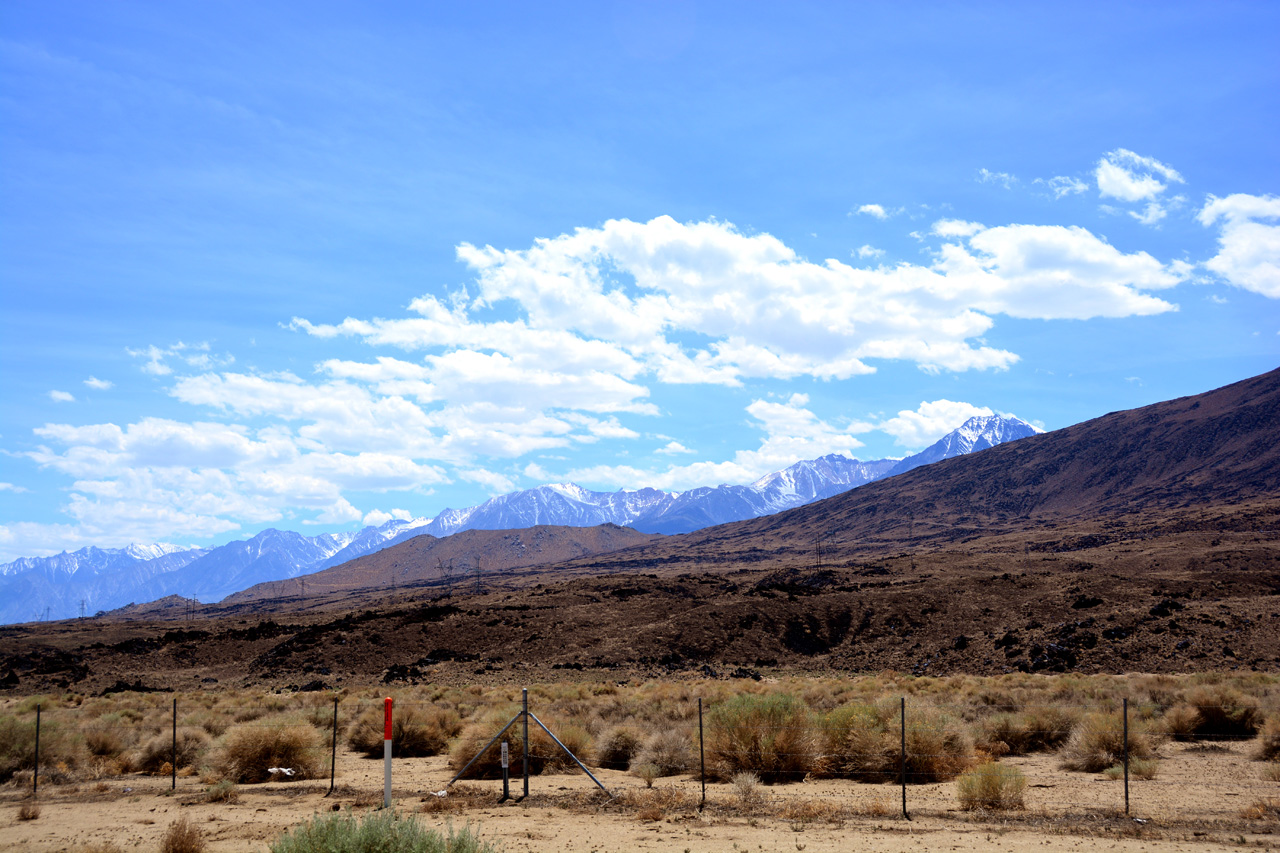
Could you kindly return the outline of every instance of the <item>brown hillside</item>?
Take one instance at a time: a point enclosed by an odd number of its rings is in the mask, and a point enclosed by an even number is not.
[[[574,559],[649,544],[665,537],[609,524],[590,527],[572,527],[543,525],[521,530],[467,530],[441,539],[426,533],[383,550],[322,571],[286,581],[259,584],[223,600],[224,606],[287,597],[325,596],[367,589],[389,590],[432,582],[450,591],[455,586],[482,584],[491,576],[515,569],[568,562]]]

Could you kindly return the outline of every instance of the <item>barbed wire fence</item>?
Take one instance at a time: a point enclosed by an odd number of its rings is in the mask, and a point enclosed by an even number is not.
[[[602,802],[658,788],[682,792],[681,807],[764,811],[795,820],[954,814],[967,810],[960,790],[976,768],[999,767],[1010,790],[1006,801],[978,801],[977,809],[1011,807],[1051,819],[1094,814],[1160,820],[1238,820],[1251,809],[1275,812],[1280,798],[1280,730],[1280,708],[1262,704],[1176,705],[1123,699],[992,703],[898,696],[816,710],[793,696],[745,694],[668,705],[648,718],[590,708],[531,708],[526,692],[523,705],[485,707],[479,700],[467,716],[429,701],[397,701],[393,737],[383,739],[382,702],[317,694],[274,695],[227,710],[199,697],[132,698],[113,711],[110,698],[85,705],[14,707],[0,726],[0,780],[15,790],[29,778],[30,794],[75,781],[165,782],[170,793],[205,793],[223,779],[239,785],[309,781],[334,794],[376,804],[378,765],[386,744],[400,797],[439,795],[461,779],[480,786],[500,780],[497,755],[504,736],[510,748],[510,770],[524,781],[521,798],[530,797],[529,776],[585,771],[599,787]],[[448,768],[416,763],[451,750]]]

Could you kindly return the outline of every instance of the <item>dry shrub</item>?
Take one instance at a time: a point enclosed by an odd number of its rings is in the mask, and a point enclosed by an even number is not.
[[[1195,738],[1215,740],[1228,740],[1252,738],[1263,724],[1263,717],[1256,699],[1223,685],[1195,689],[1188,697],[1188,704],[1195,708],[1198,718],[1194,731]]]
[[[813,727],[810,712],[798,698],[787,694],[754,695],[740,694],[712,708],[707,749],[710,777],[721,780],[730,779],[740,772],[756,773],[763,783],[799,782],[817,765],[819,740]]]
[[[686,732],[679,728],[674,727],[656,732],[647,739],[641,749],[632,759],[631,766],[638,769],[649,765],[655,768],[657,776],[663,777],[683,774],[693,766],[694,758],[692,750],[692,743]]]
[[[983,719],[978,727],[977,746],[992,755],[1021,755],[1055,749],[1067,740],[1077,719],[1070,711],[1050,705],[1032,707],[1017,713],[999,713]]]
[[[555,725],[549,723],[549,727],[563,746],[563,749],[551,742],[548,748],[552,751],[547,755],[544,772],[580,772],[577,763],[565,752],[565,748],[582,762],[593,753],[593,740],[591,734],[585,727],[574,724]],[[531,752],[537,749],[536,745],[531,748]]]
[[[48,778],[52,783],[57,777],[70,778],[70,771],[79,764],[83,754],[83,744],[76,734],[58,721],[46,718],[41,721],[40,742],[41,778]],[[34,767],[35,727],[34,715],[27,719],[0,713],[0,783],[8,781],[19,771],[31,771]]]
[[[184,815],[169,825],[161,839],[160,848],[161,853],[202,853],[206,848],[206,841],[200,830]]]
[[[506,711],[491,711],[465,728],[450,749],[449,766],[455,772],[461,771],[515,714],[514,710]],[[547,768],[548,759],[557,748],[535,723],[529,721],[530,750],[529,759],[529,772],[533,775],[542,774]],[[501,755],[501,741],[492,744],[470,767],[463,778],[474,779],[498,779],[502,778]],[[501,739],[508,742],[510,763],[513,769],[523,767],[522,721],[517,720]]]
[[[1259,740],[1259,745],[1255,757],[1260,760],[1271,761],[1280,761],[1280,717],[1272,717],[1266,721],[1261,730]]]
[[[17,816],[19,821],[30,821],[38,819],[41,813],[41,809],[39,805],[31,802],[24,802],[19,808]]]
[[[665,812],[656,807],[646,807],[637,811],[637,818],[642,821],[647,822],[659,822],[663,820],[665,816]]]
[[[843,815],[843,808],[840,802],[825,799],[810,798],[806,799],[788,799],[783,803],[779,816],[784,819],[792,822],[805,823],[821,820],[835,822],[840,820]]]
[[[1131,759],[1129,765],[1129,777],[1133,779],[1148,781],[1156,778],[1158,771],[1158,761],[1154,759]],[[1115,764],[1103,771],[1103,775],[1110,780],[1117,781],[1124,779],[1124,764]]]
[[[426,711],[408,705],[394,710],[392,722],[392,754],[396,757],[420,757],[437,755],[445,751],[449,741],[462,731],[462,722],[457,712],[451,709],[432,708]],[[361,714],[349,727],[346,736],[348,745],[354,750],[372,758],[382,758],[384,754],[384,710],[380,707],[372,707]]]
[[[209,786],[206,791],[206,798],[207,802],[236,803],[239,799],[239,795],[237,787],[231,780],[224,779]]]
[[[741,772],[734,775],[731,782],[735,794],[744,806],[749,806],[757,804],[763,798],[760,789],[761,780],[754,772]]]
[[[647,810],[655,810],[664,816],[669,812],[686,810],[693,807],[695,801],[691,795],[675,787],[660,787],[650,789],[628,790],[621,793],[617,799],[620,804],[636,809],[638,814]]]
[[[824,727],[825,757],[822,770],[830,775],[870,782],[882,782],[901,779],[902,758],[901,751],[902,730],[897,707],[889,702],[878,706],[852,705],[837,709],[827,716]],[[909,783],[922,784],[951,780],[974,762],[973,746],[960,722],[930,706],[915,704],[908,711],[906,725],[906,776]]]
[[[149,739],[139,752],[137,764],[143,772],[166,774],[172,771],[172,765],[174,740],[172,732],[165,732]],[[178,768],[193,766],[202,758],[209,745],[209,737],[203,729],[185,726],[177,731],[177,747],[176,758]]]
[[[1186,703],[1179,703],[1169,708],[1161,719],[1159,725],[1162,733],[1177,741],[1189,741],[1194,739],[1196,730],[1200,722],[1200,716],[1196,708]]]
[[[995,762],[986,762],[959,775],[956,782],[957,794],[961,808],[965,810],[999,810],[1020,809],[1024,806],[1023,797],[1026,786],[1025,775],[1018,768],[999,764]]]
[[[319,734],[312,726],[295,718],[285,717],[238,726],[229,731],[215,760],[215,767],[225,778],[237,783],[253,783],[318,778],[325,769],[325,761],[328,757]],[[269,773],[269,768],[288,768],[294,771],[293,775]]]
[[[1240,812],[1240,816],[1245,819],[1256,820],[1280,820],[1280,800],[1268,798],[1264,799],[1260,798],[1256,800]]]
[[[82,735],[87,749],[92,756],[110,758],[120,755],[128,746],[119,727],[100,717],[82,729]]]
[[[1122,762],[1124,754],[1124,732],[1122,719],[1118,714],[1094,713],[1083,718],[1059,753],[1060,763],[1064,769],[1082,772],[1100,773],[1115,764]],[[1157,758],[1150,737],[1139,726],[1131,725],[1129,729],[1128,753],[1130,761]]]
[[[972,742],[956,720],[929,706],[909,710],[906,728],[907,753],[906,760],[906,781],[915,784],[927,784],[952,780],[971,766],[975,759]]]
[[[640,734],[635,728],[628,726],[614,726],[606,731],[597,739],[595,757],[596,762],[599,766],[612,769],[625,769],[630,766],[633,758],[640,748],[641,744]]]

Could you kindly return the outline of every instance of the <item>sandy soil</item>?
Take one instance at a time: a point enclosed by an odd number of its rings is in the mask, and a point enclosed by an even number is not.
[[[1258,800],[1280,801],[1280,785],[1260,779],[1260,764],[1249,759],[1246,745],[1227,749],[1166,744],[1157,779],[1131,782],[1131,815],[1124,816],[1124,785],[1097,775],[1064,773],[1048,755],[1006,760],[1027,773],[1026,809],[1006,815],[965,813],[958,808],[953,783],[908,788],[909,821],[901,817],[901,792],[897,787],[824,780],[761,789],[761,800],[746,806],[730,784],[709,784],[706,809],[699,811],[700,790],[697,778],[660,779],[650,791],[636,777],[605,770],[596,774],[617,798],[606,798],[583,774],[533,777],[528,800],[500,803],[501,782],[459,782],[445,799],[433,796],[451,777],[443,758],[396,760],[394,768],[394,805],[432,827],[471,825],[509,851],[742,851],[790,851],[1044,850],[1180,851],[1231,848],[1280,849],[1280,824],[1274,819],[1248,820],[1241,813]],[[382,806],[382,762],[339,753],[337,789],[328,797],[328,784],[314,781],[239,786],[237,803],[208,803],[204,785],[194,777],[180,778],[174,792],[169,779],[134,775],[72,785],[41,785],[38,819],[19,820],[20,807],[31,803],[30,792],[9,786],[0,791],[0,849],[31,851],[73,851],[110,842],[125,850],[156,850],[168,824],[184,814],[202,830],[212,851],[263,850],[284,831],[317,813],[350,808],[359,814]],[[519,776],[511,782],[514,795],[522,791]]]

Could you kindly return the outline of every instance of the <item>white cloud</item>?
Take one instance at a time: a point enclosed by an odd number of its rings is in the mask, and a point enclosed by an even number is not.
[[[0,482],[0,491],[10,491],[16,493],[24,493],[28,491],[26,488],[7,482]]]
[[[997,183],[1008,189],[1018,182],[1017,176],[1004,172],[994,172],[982,167],[978,173],[978,181],[984,183]]]
[[[234,358],[228,354],[213,354],[209,342],[190,344],[180,341],[164,349],[151,344],[144,350],[125,349],[127,353],[133,357],[146,359],[141,369],[145,373],[156,376],[167,376],[173,374],[173,369],[166,360],[174,358],[191,367],[205,370],[227,366],[234,362]]]
[[[1141,212],[1129,211],[1129,215],[1141,223],[1148,226],[1153,226],[1157,224],[1167,216],[1167,210],[1158,202],[1153,201],[1148,203]]]
[[[986,228],[978,223],[952,219],[943,219],[934,223],[931,230],[934,235],[946,238],[955,237],[970,237]]]
[[[362,521],[363,525],[367,526],[380,527],[384,524],[394,519],[404,521],[412,520],[413,517],[411,513],[405,510],[396,508],[389,511],[384,511],[380,509],[374,509],[364,515]]]
[[[1123,148],[1108,153],[1098,161],[1094,172],[1101,197],[1110,197],[1129,202],[1133,202],[1153,199],[1167,188],[1168,183],[1184,183],[1183,177],[1174,169],[1153,158],[1145,157]]]
[[[490,495],[498,495],[516,490],[516,481],[500,473],[485,469],[477,468],[468,470],[460,470],[458,474],[459,478],[482,486]]]
[[[882,220],[887,219],[891,215],[882,205],[873,203],[860,205],[856,213],[873,216],[873,217]]]
[[[1050,179],[1035,179],[1033,183],[1044,185],[1053,195],[1055,199],[1061,199],[1070,195],[1085,193],[1089,187],[1087,183],[1077,178],[1068,176],[1056,176]]]
[[[52,390],[47,393],[50,399],[55,402],[75,402],[75,397],[68,392],[60,390]]]
[[[596,466],[570,471],[569,478],[576,482],[599,485],[609,488],[649,486],[666,490],[679,490],[706,485],[751,482],[766,474],[782,469],[799,460],[813,458],[831,453],[849,454],[863,443],[855,435],[873,429],[870,424],[849,421],[842,424],[831,424],[820,419],[808,408],[809,398],[802,394],[794,394],[781,403],[758,399],[745,408],[756,426],[765,434],[758,449],[737,451],[732,460],[723,462],[697,462],[660,471],[647,471],[631,466]]]
[[[922,402],[916,410],[904,410],[879,425],[879,429],[895,437],[897,444],[910,448],[920,448],[933,443],[972,417],[994,415],[990,408],[974,406],[968,403],[941,399],[930,402]]]
[[[1280,218],[1280,197],[1234,194],[1221,198],[1211,196],[1197,216],[1198,221],[1206,227],[1219,225],[1219,253],[1203,265],[1233,285],[1272,298],[1280,298],[1280,225],[1274,223]]]
[[[868,244],[864,244],[856,252],[857,257],[862,258],[873,258],[885,255],[884,250],[878,249]]]
[[[99,379],[91,375],[88,379],[84,380],[85,385],[95,390],[105,391],[111,389],[114,385],[112,381]]]
[[[666,455],[673,455],[688,454],[694,452],[677,441],[672,440],[655,452]]]

